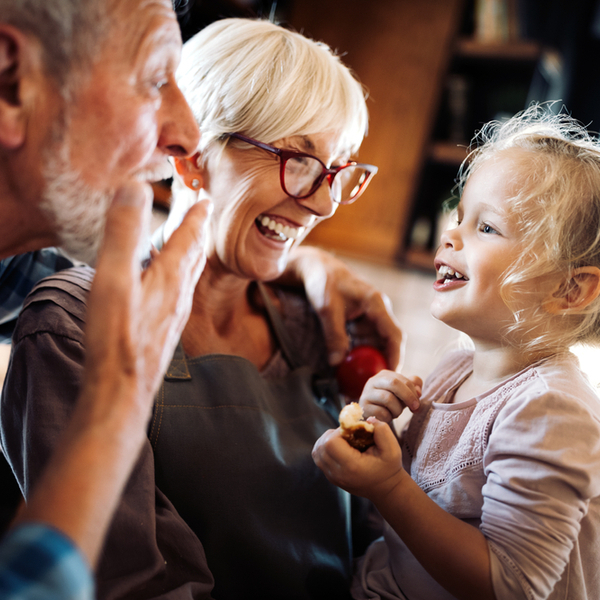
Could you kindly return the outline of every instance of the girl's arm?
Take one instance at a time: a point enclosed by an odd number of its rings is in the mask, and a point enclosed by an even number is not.
[[[340,429],[327,431],[316,443],[313,452],[313,458],[331,482],[351,493],[370,499],[420,563],[437,582],[458,599],[496,600],[492,585],[489,551],[486,539],[479,530],[444,511],[422,491],[402,467],[400,447],[396,438],[389,426],[370,417],[374,425],[375,446],[362,453],[350,447],[342,437]]]

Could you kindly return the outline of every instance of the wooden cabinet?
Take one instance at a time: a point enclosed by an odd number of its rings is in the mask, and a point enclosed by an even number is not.
[[[397,261],[407,229],[422,163],[427,152],[452,47],[460,21],[463,7],[463,0],[353,0],[301,0],[293,3],[288,21],[290,25],[310,37],[327,43],[341,54],[345,63],[350,66],[369,92],[370,129],[360,152],[360,159],[379,166],[379,172],[364,195],[353,205],[340,207],[333,218],[319,225],[309,237],[309,242],[347,254],[375,261],[391,263]]]
[[[444,225],[443,204],[457,200],[454,188],[458,168],[467,155],[467,149],[474,133],[486,122],[511,116],[526,107],[533,98],[531,85],[542,53],[542,45],[533,41],[513,41],[509,43],[482,43],[471,37],[458,37],[454,44],[437,113],[436,121],[420,171],[417,175],[417,184],[400,255],[402,262],[409,265],[432,268],[432,258],[439,239],[440,230]]]
[[[531,84],[542,55],[542,46],[535,41],[519,39],[483,43],[474,36],[475,6],[486,4],[488,0],[375,0],[368,3],[360,0],[348,0],[341,5],[337,0],[298,0],[292,3],[289,20],[291,26],[313,38],[322,40],[339,51],[369,91],[370,131],[361,149],[360,159],[378,165],[380,169],[366,193],[355,205],[339,208],[335,216],[317,227],[308,239],[312,243],[370,260],[432,268],[432,255],[438,241],[441,204],[451,196],[458,167],[467,154],[467,147],[474,132],[489,120],[511,115],[525,107],[531,99],[545,100],[531,96]]]

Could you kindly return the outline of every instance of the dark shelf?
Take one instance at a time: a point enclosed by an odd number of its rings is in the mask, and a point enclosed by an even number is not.
[[[540,58],[542,51],[542,46],[538,43],[534,41],[522,40],[516,40],[511,42],[499,43],[483,43],[471,38],[461,38],[457,40],[454,53],[456,57],[471,59],[536,62]]]

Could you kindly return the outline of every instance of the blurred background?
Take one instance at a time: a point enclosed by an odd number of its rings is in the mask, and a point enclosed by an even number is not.
[[[431,255],[437,243],[442,203],[452,195],[455,174],[474,132],[485,122],[514,114],[533,101],[559,100],[554,106],[557,111],[564,104],[572,115],[594,129],[600,131],[600,0],[368,0],[189,0],[180,6],[180,19],[184,40],[215,19],[230,16],[266,17],[330,44],[353,70],[369,92],[370,130],[359,157],[380,167],[379,173],[360,202],[318,227],[310,241],[355,257],[389,265],[431,268]]]
[[[457,344],[458,334],[430,317],[429,310],[434,277],[433,257],[444,222],[443,203],[453,197],[455,177],[474,132],[488,121],[513,115],[533,101],[554,101],[553,110],[565,109],[593,131],[600,131],[600,0],[340,0],[180,0],[179,17],[184,41],[216,19],[232,16],[267,18],[327,43],[341,55],[367,89],[370,118],[369,133],[360,151],[360,160],[380,166],[378,174],[357,204],[340,208],[334,218],[319,225],[306,242],[326,248],[348,263],[357,273],[389,295],[407,339],[402,372],[426,377],[449,346]],[[600,382],[600,351],[577,348],[582,364],[596,385]],[[156,213],[168,211],[169,191],[157,189]]]
[[[359,274],[389,295],[407,338],[403,372],[427,376],[448,346],[456,342],[457,334],[428,315],[434,277],[433,256],[444,220],[442,204],[453,195],[454,178],[473,134],[485,122],[514,114],[533,101],[555,101],[554,109],[564,107],[593,131],[600,131],[600,0],[179,0],[179,19],[184,41],[214,20],[231,16],[267,18],[330,44],[354,71],[369,93],[370,131],[360,151],[360,159],[379,166],[379,172],[358,203],[338,210],[336,216],[316,227],[307,242],[327,248],[352,266]],[[167,183],[155,187],[155,217],[159,223],[169,211],[170,192]],[[600,381],[600,354],[596,351],[579,354],[592,378]],[[8,358],[9,347],[0,347],[0,380]]]

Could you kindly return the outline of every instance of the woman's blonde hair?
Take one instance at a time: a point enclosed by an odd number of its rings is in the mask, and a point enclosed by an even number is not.
[[[200,152],[219,142],[226,142],[230,133],[241,133],[267,143],[291,136],[331,132],[340,133],[338,148],[340,154],[357,152],[367,129],[367,113],[364,90],[349,70],[327,45],[310,39],[265,20],[231,18],[218,21],[205,28],[184,44],[182,59],[177,74],[178,82],[192,109],[201,131]]]
[[[551,104],[535,104],[507,121],[487,123],[476,135],[472,144],[475,148],[461,167],[458,184],[461,193],[471,174],[504,150],[519,149],[527,153],[520,172],[522,185],[511,200],[523,238],[524,250],[520,257],[505,273],[502,285],[502,297],[515,316],[515,323],[510,329],[511,333],[527,333],[526,351],[536,354],[552,349],[569,347],[576,343],[600,343],[600,297],[579,312],[553,316],[540,306],[532,311],[519,309],[525,283],[539,277],[556,275],[567,285],[574,269],[587,266],[600,267],[600,142],[571,116],[560,112],[554,115]]]

